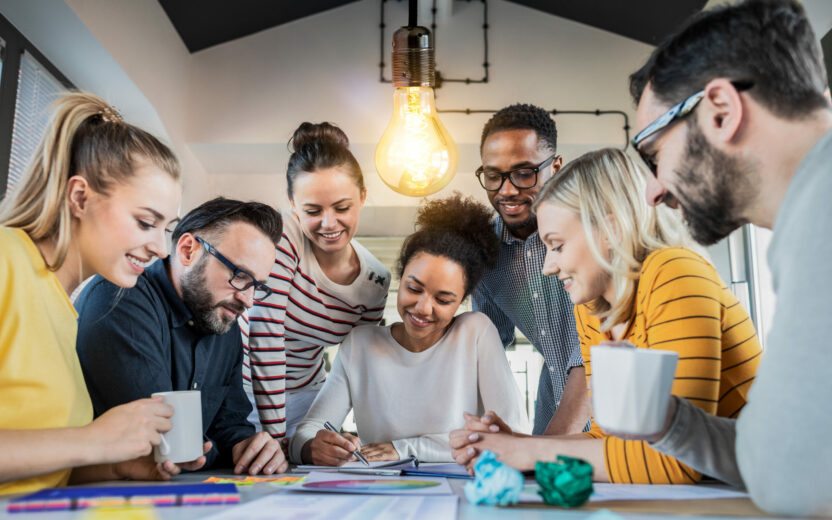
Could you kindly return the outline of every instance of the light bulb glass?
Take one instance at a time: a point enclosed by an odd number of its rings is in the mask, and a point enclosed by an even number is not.
[[[394,90],[394,108],[392,120],[382,136],[375,153],[375,162],[378,173],[384,182],[396,192],[410,196],[424,196],[437,192],[448,184],[456,171],[458,163],[458,150],[447,130],[438,117],[436,110],[433,89],[429,87],[401,87]]]

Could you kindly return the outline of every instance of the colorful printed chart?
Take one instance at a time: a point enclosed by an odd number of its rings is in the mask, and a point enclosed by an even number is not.
[[[304,484],[303,487],[311,490],[326,491],[358,492],[363,491],[372,493],[379,492],[399,491],[403,492],[439,486],[441,482],[421,480],[334,480],[330,481],[311,482]]]
[[[309,473],[305,481],[302,485],[292,487],[292,491],[300,491],[314,493],[356,494],[371,495],[423,495],[453,495],[453,491],[445,478],[395,476],[397,477],[371,476],[345,476],[341,478],[337,475],[326,472],[313,472]]]
[[[208,483],[231,483],[237,485],[249,486],[260,483],[266,483],[274,485],[292,485],[303,481],[306,476],[297,476],[283,475],[285,476],[273,477],[239,476],[229,477],[210,477],[202,481]]]

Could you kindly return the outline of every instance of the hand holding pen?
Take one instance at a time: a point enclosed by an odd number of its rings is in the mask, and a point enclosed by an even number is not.
[[[360,449],[361,449],[360,440],[356,437],[346,433],[340,435],[344,436],[348,436],[354,440],[354,444],[358,447],[352,452],[352,455],[362,462],[365,466],[369,466],[369,463],[365,457],[361,454]],[[331,432],[338,434],[338,430],[331,424],[327,421],[324,422],[324,427]]]
[[[341,466],[347,462],[357,459],[368,465],[365,458],[360,453],[361,444],[358,438],[348,433],[339,433],[332,425],[327,422],[324,429],[318,431],[316,437],[305,443],[302,449],[302,458],[304,463],[308,464],[332,466]]]

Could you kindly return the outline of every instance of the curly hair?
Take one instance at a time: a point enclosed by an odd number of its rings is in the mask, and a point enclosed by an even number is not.
[[[480,146],[481,152],[485,141],[491,134],[501,131],[510,130],[531,130],[535,131],[541,144],[545,144],[552,153],[557,153],[557,130],[555,122],[546,110],[531,104],[514,104],[499,110],[486,124],[483,129]]]
[[[496,264],[500,242],[493,229],[491,209],[469,197],[464,198],[459,192],[455,192],[451,197],[426,202],[418,211],[416,222],[416,231],[405,239],[398,261],[398,275],[401,277],[408,262],[419,252],[448,258],[461,266],[465,274],[465,292],[464,296],[468,296],[487,270]]]

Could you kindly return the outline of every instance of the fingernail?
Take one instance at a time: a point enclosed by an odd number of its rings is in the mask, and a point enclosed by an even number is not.
[[[253,475],[254,474],[258,473],[260,469],[259,466],[251,466],[250,471]]]
[[[499,427],[496,425],[491,425],[490,427],[489,425],[489,430],[493,432],[497,432],[499,431]]]
[[[473,455],[475,452],[474,448],[469,448],[468,450],[468,454],[471,455]]]
[[[474,433],[470,434],[472,435],[469,435],[468,439],[472,441],[476,441],[479,439],[478,434]]]

